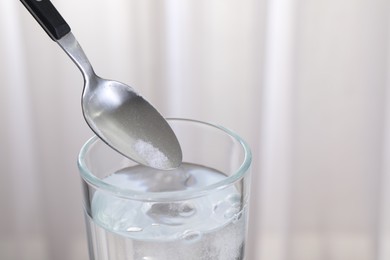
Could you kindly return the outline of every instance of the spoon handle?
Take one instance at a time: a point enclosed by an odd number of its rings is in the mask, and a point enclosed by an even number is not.
[[[48,34],[52,40],[56,41],[60,39],[72,30],[54,6],[49,0],[20,0],[37,21]]]

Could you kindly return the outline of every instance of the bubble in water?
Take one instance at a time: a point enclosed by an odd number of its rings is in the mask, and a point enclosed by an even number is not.
[[[178,212],[180,216],[185,217],[189,217],[193,216],[196,212],[196,208],[190,203],[182,203],[179,207],[179,212]]]
[[[240,208],[241,206],[241,202],[237,202],[231,205],[233,208]]]
[[[121,219],[115,219],[117,220],[112,219],[110,220],[114,223],[113,224],[112,226],[113,230],[118,231],[122,231],[127,229],[127,222],[128,220],[124,218],[119,218]]]
[[[128,232],[139,232],[143,230],[143,228],[135,226],[134,227],[130,227],[125,230]]]
[[[187,177],[184,182],[185,187],[191,187],[196,185],[197,183],[196,179],[194,178],[195,177],[187,173]]]
[[[213,209],[214,213],[218,214],[222,214],[228,207],[229,209],[229,203],[228,203],[224,200],[220,200],[222,201],[218,201],[215,205],[214,203]]]
[[[230,208],[224,213],[224,217],[227,219],[229,219],[233,218],[233,216],[239,212],[239,209],[237,208]]]
[[[243,214],[242,211],[238,213],[233,217],[233,223],[235,223],[239,221],[242,217]]]
[[[232,204],[241,203],[241,197],[240,195],[236,193],[237,194],[231,194],[228,196],[227,196],[226,200]]]
[[[200,240],[201,236],[201,232],[197,231],[190,230],[186,230],[182,235],[182,238],[187,242],[188,242],[192,243],[197,241]]]
[[[181,225],[185,223],[188,219],[196,214],[196,210],[195,206],[191,203],[187,202],[180,203],[153,203],[150,208],[146,210],[146,214],[156,222],[154,223],[169,225]]]
[[[219,207],[219,203],[215,204],[213,206],[213,211],[216,212],[217,211]]]

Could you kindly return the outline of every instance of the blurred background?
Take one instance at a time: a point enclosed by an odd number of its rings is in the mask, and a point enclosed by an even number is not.
[[[390,259],[390,34],[389,0],[159,0],[51,0],[69,23],[99,75],[127,83],[134,87],[166,117],[184,117],[213,122],[233,129],[249,142],[254,156],[248,260],[381,260]],[[51,41],[18,0],[0,1],[0,260],[51,260],[88,259],[81,199],[81,189],[76,160],[80,147],[92,134],[82,117],[80,102],[83,80],[79,71],[57,45]]]

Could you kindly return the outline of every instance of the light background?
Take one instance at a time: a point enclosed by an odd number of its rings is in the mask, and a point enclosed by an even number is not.
[[[156,0],[52,0],[72,28],[99,75],[128,83],[134,87],[166,117],[183,117],[214,122],[233,129],[248,141],[254,153],[252,197],[248,260],[390,260],[390,144],[389,39],[390,33],[389,0]],[[80,103],[83,80],[78,70],[55,43],[51,41],[18,1],[2,0],[0,6],[0,260],[52,260],[87,259],[79,177],[76,165],[76,157],[81,146],[92,134],[82,117]]]

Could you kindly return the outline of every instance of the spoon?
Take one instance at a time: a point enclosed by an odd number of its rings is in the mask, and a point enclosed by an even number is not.
[[[69,26],[49,0],[20,0],[52,39],[57,42],[79,68],[84,78],[84,85],[82,97],[82,107],[84,118],[91,129],[107,144],[120,153],[138,163],[154,168],[166,170],[176,168],[182,163],[182,152],[178,141],[173,131],[167,122],[154,107],[129,86],[119,82],[101,78],[96,75],[87,57],[71,31]]]

